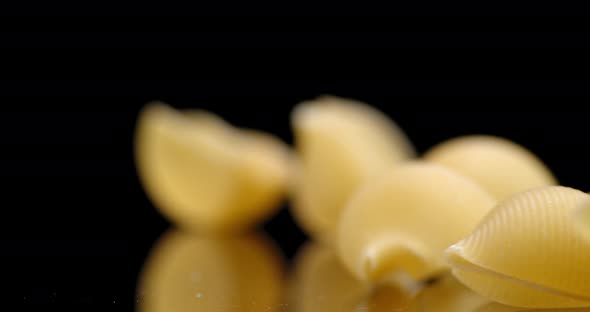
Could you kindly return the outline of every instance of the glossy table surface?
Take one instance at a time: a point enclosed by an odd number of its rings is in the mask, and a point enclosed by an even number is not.
[[[254,233],[236,237],[208,237],[185,233],[172,229],[167,231],[155,242],[141,269],[137,290],[136,310],[142,312],[164,312],[207,311],[214,312],[237,311],[347,312],[368,311],[467,311],[489,312],[498,311],[525,311],[526,309],[511,307],[491,302],[464,287],[449,274],[419,285],[403,279],[385,284],[369,286],[357,281],[344,269],[331,249],[318,243],[308,242],[299,250],[291,262],[284,259],[277,244],[269,237],[261,233]],[[585,309],[541,310],[535,311],[590,311],[590,307]]]

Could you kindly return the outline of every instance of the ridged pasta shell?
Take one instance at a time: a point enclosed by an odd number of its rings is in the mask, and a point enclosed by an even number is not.
[[[143,186],[150,198],[161,213],[174,223],[187,230],[196,231],[234,232],[242,230],[263,220],[276,209],[286,193],[289,168],[289,149],[279,140],[269,135],[251,130],[242,130],[233,127],[214,115],[204,111],[177,111],[162,103],[151,103],[145,107],[140,114],[136,130],[135,147],[137,169]]]
[[[219,312],[242,311],[246,312],[275,311],[283,311],[281,304],[284,286],[283,281],[283,265],[279,255],[273,244],[264,237],[256,234],[251,234],[238,238],[217,238],[198,236],[181,232],[177,230],[170,230],[156,244],[145,263],[139,279],[137,312],[185,312],[204,311]]]
[[[348,269],[359,279],[371,282],[379,281],[398,271],[408,272],[416,280],[425,279],[448,269],[444,256],[444,250],[451,244],[472,231],[478,223],[495,205],[495,199],[476,183],[442,166],[425,162],[407,162],[387,171],[381,178],[369,182],[358,191],[348,204],[340,220],[339,233],[337,244],[340,258]]]
[[[582,202],[576,210],[574,215],[574,219],[578,229],[589,241],[590,239],[590,200]]]
[[[292,125],[294,132],[296,149],[299,160],[297,173],[292,191],[294,216],[303,229],[314,237],[327,242],[333,242],[339,214],[350,196],[362,182],[397,162],[415,156],[414,150],[404,133],[389,119],[384,114],[361,102],[330,96],[323,96],[314,100],[301,103],[292,112]]]
[[[451,139],[432,148],[424,155],[424,159],[448,167],[472,179],[481,185],[500,200],[512,194],[541,186],[555,185],[558,183],[548,168],[533,154],[521,146],[506,139],[492,136],[472,135]]]
[[[363,311],[371,312],[386,311],[417,311],[410,306],[414,296],[414,290],[400,285],[391,285],[376,287],[362,283],[356,279],[343,267],[334,251],[326,246],[315,243],[306,245],[297,255],[289,286],[289,312],[322,312]]]
[[[447,250],[447,257],[453,268],[453,274],[466,285],[482,295],[495,301],[512,306],[534,308],[558,308],[590,306],[590,242],[583,239],[581,235],[575,228],[571,215],[580,202],[588,199],[590,195],[574,189],[560,186],[548,186],[517,194],[500,203],[480,224],[474,232]]]

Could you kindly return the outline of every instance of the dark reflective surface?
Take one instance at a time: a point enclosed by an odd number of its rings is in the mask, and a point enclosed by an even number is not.
[[[143,312],[186,311],[209,311],[213,312],[232,311],[279,311],[283,301],[284,279],[283,260],[275,247],[267,237],[259,234],[251,234],[235,238],[217,238],[191,235],[175,230],[169,230],[156,243],[142,270],[138,286],[140,300],[137,305],[137,311]]]
[[[138,297],[136,312],[178,312],[199,311],[222,312],[228,311],[317,312],[383,312],[390,311],[474,312],[559,311],[584,312],[590,309],[576,309],[530,310],[506,306],[489,301],[465,287],[449,274],[440,277],[428,283],[419,284],[402,280],[380,285],[367,285],[360,282],[347,272],[331,249],[318,243],[308,242],[299,251],[289,267],[275,243],[263,233],[252,233],[237,237],[210,237],[186,233],[173,229],[165,232],[155,243],[143,266],[137,287]]]

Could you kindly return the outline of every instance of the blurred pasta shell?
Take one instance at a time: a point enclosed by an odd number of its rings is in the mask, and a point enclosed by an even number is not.
[[[453,274],[466,285],[482,295],[498,302],[512,306],[532,308],[558,308],[590,306],[590,242],[583,239],[581,235],[575,228],[571,215],[580,202],[588,199],[590,195],[574,189],[560,186],[548,186],[517,194],[500,203],[480,224],[474,232],[447,250],[447,257],[453,268]]]
[[[397,272],[407,273],[417,280],[426,279],[448,269],[444,256],[444,251],[449,245],[468,234],[495,204],[494,198],[477,184],[467,178],[439,165],[423,162],[407,162],[387,171],[382,177],[368,183],[358,191],[348,204],[340,220],[338,242],[339,256],[348,269],[358,278],[365,281],[374,282],[389,278]]]
[[[473,312],[479,308],[490,303],[489,299],[485,298],[466,287],[449,274],[447,274],[424,289],[417,297],[415,305],[418,307],[418,311],[429,312]]]
[[[313,243],[309,243],[299,252],[295,260],[295,268],[291,277],[289,289],[289,312],[318,312],[365,311],[369,312],[392,311],[417,311],[411,306],[414,290],[405,288],[401,285],[392,285],[376,287],[362,283],[356,279],[343,267],[334,251],[324,245]]]
[[[342,267],[335,254],[331,249],[316,243],[308,243],[298,252],[294,262],[294,268],[289,283],[289,299],[290,311],[294,312],[335,311],[352,311],[359,298],[363,296],[366,291],[366,287],[355,279],[349,272]]]
[[[404,133],[395,123],[380,112],[366,104],[353,100],[329,96],[324,96],[301,103],[293,110],[291,121],[294,132],[298,161],[297,172],[292,191],[294,216],[306,232],[324,241],[333,241],[340,213],[350,196],[362,182],[398,162],[415,156],[414,149]]]
[[[279,254],[269,239],[257,234],[250,234],[237,238],[219,238],[199,236],[171,229],[156,244],[143,267],[138,286],[138,312],[190,312],[194,311],[227,312],[239,310],[244,312],[275,311],[283,311],[280,306],[283,294],[283,265]]]
[[[506,139],[492,136],[474,135],[451,139],[432,148],[424,155],[424,159],[450,168],[472,179],[481,185],[500,200],[514,193],[520,192],[537,187],[557,184],[556,180],[548,168],[533,154],[521,146]]]
[[[279,140],[269,135],[251,130],[242,130],[233,127],[211,113],[197,110],[177,111],[162,103],[149,103],[140,114],[136,130],[135,147],[137,169],[143,186],[150,198],[161,213],[174,223],[190,231],[217,232],[233,232],[240,231],[265,219],[276,209],[286,193],[289,168],[289,149]]]

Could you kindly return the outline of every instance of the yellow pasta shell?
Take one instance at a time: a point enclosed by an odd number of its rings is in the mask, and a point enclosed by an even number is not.
[[[495,301],[512,306],[534,308],[558,308],[590,306],[590,242],[583,239],[581,234],[576,230],[571,214],[581,201],[589,199],[590,195],[574,189],[560,186],[548,186],[539,188],[514,195],[499,204],[480,224],[474,232],[447,250],[447,257],[453,268],[453,273],[458,279],[478,293]]]
[[[298,222],[309,234],[324,241],[333,241],[337,222],[341,211],[350,196],[362,182],[397,162],[415,156],[414,150],[404,133],[389,119],[384,114],[361,102],[330,96],[323,96],[314,100],[301,103],[292,112],[292,126],[294,130],[297,154],[299,159],[297,173],[292,192],[293,198],[293,212]]]
[[[590,199],[582,202],[576,210],[574,216],[575,223],[579,231],[590,241]]]
[[[411,307],[414,291],[398,285],[391,285],[376,287],[362,283],[356,279],[343,267],[334,251],[326,246],[315,243],[309,243],[297,255],[289,286],[289,312],[321,312],[362,311],[374,312],[383,311],[417,311]]]
[[[263,311],[282,311],[281,305],[283,286],[282,263],[276,249],[265,237],[253,233],[239,238],[217,238],[198,236],[181,232],[177,230],[171,230],[159,240],[146,261],[139,280],[137,312],[174,312],[213,311],[217,312],[244,311],[258,312]]]
[[[144,108],[139,117],[136,131],[135,148],[137,169],[143,186],[149,196],[161,213],[174,223],[190,231],[214,231],[219,232],[240,231],[264,219],[276,209],[286,192],[288,179],[289,153],[288,148],[276,138],[256,131],[236,129],[213,114],[203,111],[177,111],[162,103],[151,103]]]
[[[541,186],[555,185],[558,183],[548,168],[533,154],[520,145],[499,137],[478,135],[455,138],[442,143],[434,147],[424,155],[424,159],[450,168],[472,179],[480,184],[500,200],[512,194]]]
[[[424,162],[407,162],[389,170],[381,178],[369,182],[356,193],[347,206],[340,221],[337,245],[340,257],[348,269],[359,279],[371,282],[379,281],[398,271],[407,272],[414,278],[419,280],[427,278],[447,269],[444,257],[444,250],[453,242],[468,234],[495,204],[494,198],[474,182],[442,166]]]
[[[366,291],[366,287],[360,283],[346,270],[342,266],[338,260],[335,253],[326,247],[315,243],[308,243],[298,253],[294,263],[294,270],[291,277],[289,288],[289,299],[290,311],[296,312],[331,311],[348,311],[353,309],[359,299],[363,296]]]
[[[451,274],[446,274],[438,280],[424,289],[417,297],[414,305],[418,307],[418,311],[431,312],[473,312],[479,308],[486,305],[490,302],[489,299],[477,294],[459,282]]]

